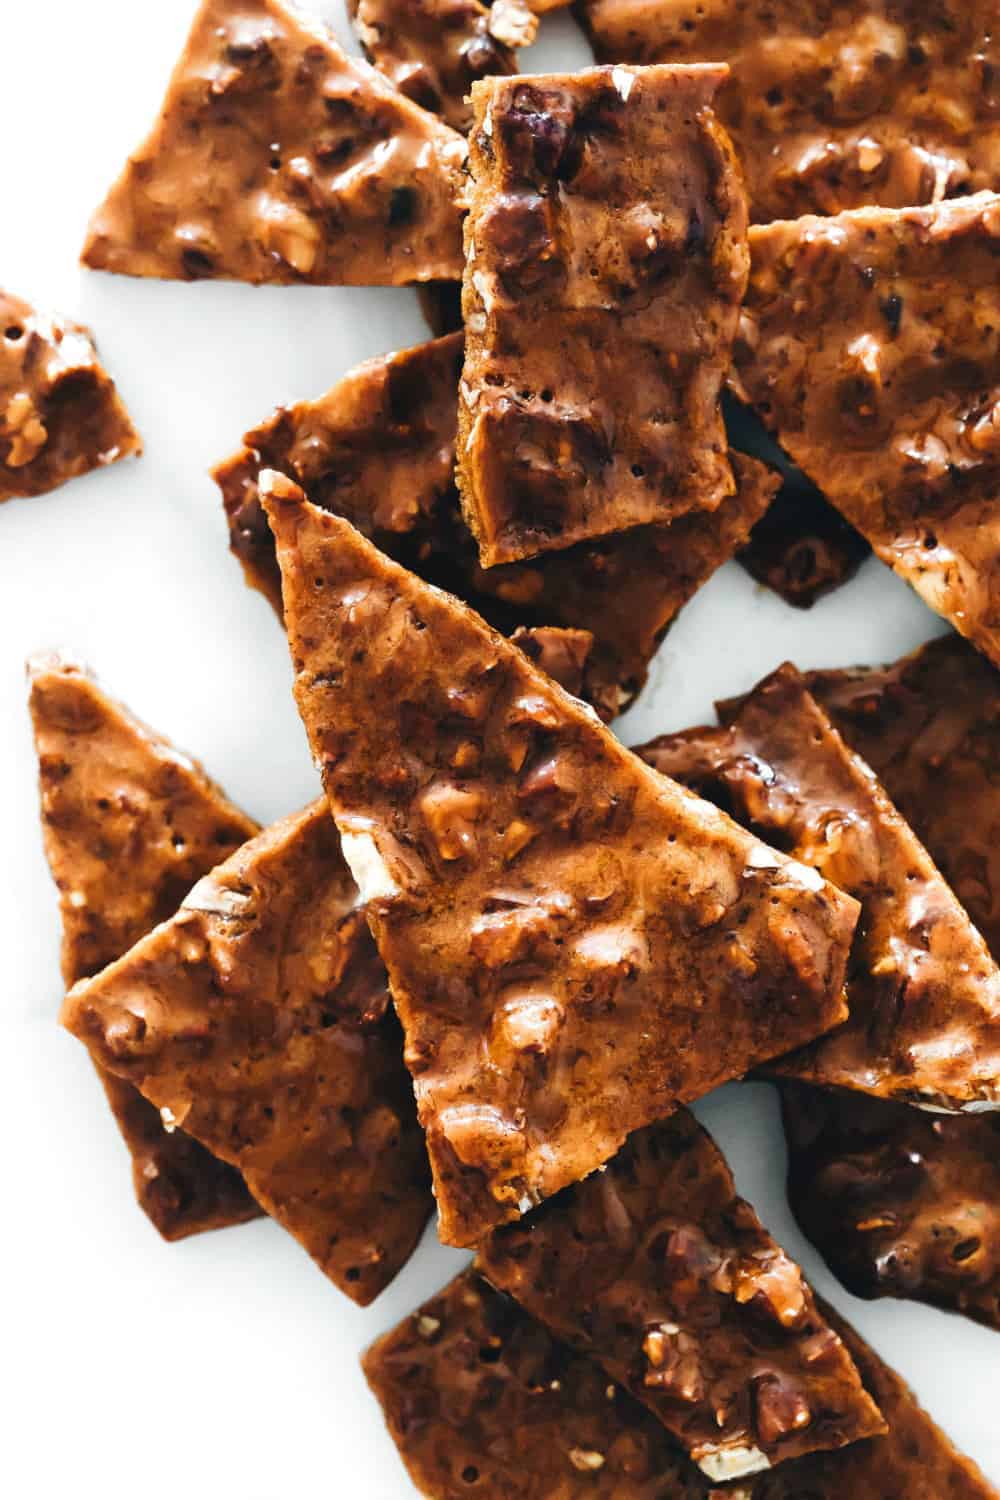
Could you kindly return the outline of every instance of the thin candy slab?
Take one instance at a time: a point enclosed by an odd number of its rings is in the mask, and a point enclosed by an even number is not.
[[[343,520],[310,506],[294,483],[272,472],[261,476],[262,495],[278,545],[298,706],[391,980],[431,1156],[444,1241],[467,1245],[608,1159],[631,1131],[843,1018],[840,986],[857,907],[810,872],[772,852],[709,806],[657,778],[617,742],[590,711],[563,692],[465,606],[392,563]]]

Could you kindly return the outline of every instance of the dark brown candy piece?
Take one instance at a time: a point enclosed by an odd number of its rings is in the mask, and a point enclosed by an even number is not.
[[[994,662],[1000,662],[1000,533],[995,520],[1000,481],[1000,194],[984,194],[913,209],[864,208],[825,219],[809,217],[751,229],[751,272],[731,377],[737,395],[748,400],[791,457],[885,562]]]
[[[643,527],[524,562],[484,570],[460,515],[453,481],[457,394],[463,339],[457,334],[372,360],[354,369],[321,398],[285,407],[245,435],[243,448],[212,471],[223,495],[233,552],[241,562],[248,584],[264,593],[280,615],[280,582],[273,539],[261,508],[257,483],[261,468],[273,467],[302,485],[315,504],[344,516],[391,557],[470,603],[504,634],[520,626],[560,626],[591,631],[594,641],[589,673],[602,715],[621,712],[642,688],[649,663],[669,625],[689,597],[743,544],[770,502],[779,481],[763,464],[733,454],[737,491],[713,513],[690,513],[669,526]]]
[[[456,132],[402,95],[373,68],[345,55],[326,26],[278,0],[203,0],[152,131],[130,160],[91,222],[82,256],[86,266],[138,276],[188,279],[224,277],[257,283],[392,285],[457,278],[461,273],[461,219],[465,142]]]
[[[845,1500],[996,1500],[997,1492],[926,1414],[908,1387],[832,1309],[820,1307],[854,1358],[866,1387],[889,1422],[889,1434],[791,1461],[732,1486],[716,1486],[676,1447],[661,1424],[588,1358],[572,1351],[509,1299],[467,1271],[374,1344],[363,1358],[364,1371],[415,1487],[430,1500],[467,1500],[471,1495],[507,1500]]]
[[[64,656],[40,656],[29,662],[30,706],[39,764],[42,826],[46,856],[60,895],[63,976],[67,985],[101,970],[172,913],[190,886],[255,832],[257,825],[230,802],[201,768],[108,697],[83,666]],[[238,1173],[181,1131],[165,1132],[159,1113],[133,1086],[98,1068],[107,1097],[132,1158],[137,1201],[166,1240],[247,1220],[261,1212]]]
[[[1000,105],[995,0],[906,0],[905,6],[880,0],[776,0],[765,7],[742,0],[581,0],[582,17],[601,61],[688,63],[725,60],[733,74],[718,103],[721,118],[734,137],[746,174],[754,219],[762,222],[811,212],[830,213],[867,204],[906,206],[1000,186]]]
[[[329,1277],[355,1301],[366,1305],[389,1283],[413,1251],[432,1209],[424,1146],[385,977],[324,799],[268,828],[199,882],[172,917],[94,979],[76,984],[67,997],[61,1018],[103,1067],[135,1086],[157,1107],[168,1130],[179,1127],[240,1171],[262,1206],[300,1241]]]
[[[835,1449],[885,1430],[842,1344],[823,1319],[799,1268],[764,1229],[750,1205],[736,1195],[732,1174],[713,1141],[687,1111],[678,1111],[669,1121],[634,1135],[605,1169],[561,1193],[525,1220],[496,1230],[480,1247],[477,1269],[559,1336],[592,1358],[656,1416],[709,1478],[719,1481],[744,1477],[814,1450]]]
[[[786,476],[770,508],[754,526],[747,544],[738,554],[738,561],[759,582],[769,587],[793,607],[807,608],[851,579],[870,552],[869,545],[800,473]]]
[[[738,818],[862,901],[862,912],[848,973],[849,1020],[829,1035],[772,1066],[780,1075],[948,1110],[995,1108],[1000,1102],[1000,975],[985,943],[915,835],[886,796],[869,767],[849,750],[792,666],[784,666],[746,697],[727,726],[662,737],[639,751],[653,766],[717,801]]]
[[[476,122],[470,143],[471,193],[463,290],[466,354],[459,404],[458,477],[463,509],[486,569],[642,524],[671,522],[689,512],[715,510],[734,489],[719,403],[747,274],[746,208],[738,166],[710,107],[727,70],[711,66],[692,69],[621,67],[528,78],[492,78],[472,88]]]
[[[32,496],[47,492],[82,474],[141,452],[142,445],[113,382],[102,365],[90,331],[78,323],[40,313],[25,301],[0,290],[0,502],[19,496]]]
[[[629,1132],[843,1019],[841,986],[857,905],[641,765],[598,720],[467,608],[388,560],[345,521],[309,505],[295,484],[272,472],[260,476],[264,504],[277,539],[297,703],[392,983],[434,1171],[442,1239],[468,1245],[612,1157]]]

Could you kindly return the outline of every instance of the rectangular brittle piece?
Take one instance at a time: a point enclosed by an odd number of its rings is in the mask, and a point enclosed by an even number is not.
[[[385,977],[324,798],[302,812],[271,826],[198,882],[174,915],[93,979],[76,984],[66,998],[61,1019],[105,1069],[135,1086],[157,1107],[168,1129],[178,1126],[241,1172],[255,1197],[303,1246],[342,1291],[365,1306],[389,1283],[412,1253],[432,1209],[425,1151]]]
[[[799,1268],[771,1238],[750,1205],[738,1197],[729,1166],[711,1138],[685,1109],[661,1124],[636,1133],[604,1170],[565,1190],[522,1221],[499,1228],[480,1245],[477,1268],[494,1286],[511,1295],[557,1336],[592,1358],[658,1418],[700,1468],[713,1480],[741,1478],[810,1452],[837,1448],[886,1430],[847,1352],[822,1317]]]
[[[39,655],[28,662],[29,702],[39,766],[42,830],[46,858],[60,894],[63,978],[68,986],[101,970],[174,912],[188,888],[257,832],[257,824],[231,803],[200,766],[142,723],[107,695],[84,666],[66,655]],[[165,1131],[159,1112],[130,1084],[97,1065],[105,1093],[131,1157],[135,1198],[156,1228],[169,1241],[254,1218],[261,1212],[238,1172],[181,1130]]]
[[[886,796],[870,768],[845,744],[794,668],[786,664],[749,694],[726,725],[656,739],[637,752],[663,773],[709,797],[863,903],[848,975],[849,1020],[827,1036],[770,1066],[781,1075],[948,1111],[1000,1108],[1000,974],[980,934],[908,824]]]
[[[407,98],[368,64],[345,54],[326,25],[280,0],[203,0],[154,125],[91,220],[81,258],[88,267],[136,276],[187,279],[225,277],[255,283],[305,283],[327,285],[394,285],[453,279],[462,273],[461,221],[466,143],[457,132]]]
[[[866,1388],[889,1422],[889,1433],[839,1449],[792,1460],[731,1487],[714,1484],[690,1462],[652,1415],[587,1357],[571,1350],[516,1304],[473,1273],[466,1271],[375,1343],[364,1356],[362,1367],[416,1489],[430,1500],[467,1500],[471,1494],[507,1500],[846,1500],[997,1500],[997,1491],[934,1423],[899,1376],[829,1307],[818,1305],[854,1358]]]
[[[113,381],[101,363],[91,332],[79,323],[41,313],[25,301],[0,289],[0,501],[45,493],[78,476],[142,451],[142,445]]]
[[[812,212],[832,213],[869,204],[903,207],[1000,187],[1000,113],[997,89],[998,49],[995,0],[794,0],[773,0],[765,7],[746,0],[581,0],[579,10],[600,61],[640,63],[728,62],[732,77],[717,101],[720,118],[733,137],[746,173],[753,217],[758,223]]]
[[[811,217],[757,227],[751,231],[751,274],[734,361],[733,385],[754,407],[790,455],[873,547],[926,601],[995,662],[1000,662],[1000,376],[1000,194],[985,193],[914,210],[862,209],[825,219]]]
[[[281,588],[274,541],[260,505],[257,480],[263,467],[277,469],[302,486],[316,505],[347,518],[393,559],[468,602],[506,635],[518,628],[559,626],[590,632],[594,638],[587,675],[597,691],[595,705],[608,718],[627,706],[643,686],[651,659],[672,619],[702,584],[746,542],[781,482],[767,466],[733,453],[732,462],[737,488],[714,512],[690,512],[669,525],[640,527],[517,563],[482,570],[470,533],[462,522],[453,481],[457,398],[463,344],[461,335],[453,335],[364,362],[318,399],[283,407],[245,435],[242,448],[212,470],[223,496],[233,553],[241,562],[248,585],[261,591],[281,615]]]
[[[465,606],[388,560],[345,521],[311,505],[289,479],[270,470],[260,476],[262,497],[277,543],[298,707],[391,981],[431,1157],[443,1241],[464,1246],[594,1169],[615,1152],[629,1132],[844,1019],[840,988],[858,907],[807,869],[772,852],[716,810],[656,776],[617,741],[588,708],[569,696]]]
[[[697,68],[595,69],[576,74],[490,79],[473,86],[475,122],[469,151],[473,182],[465,231],[466,263],[463,296],[467,356],[460,390],[457,474],[463,509],[485,568],[646,523],[670,521],[691,510],[714,510],[734,489],[719,403],[746,280],[746,203],[731,146],[712,113],[712,99],[727,73],[722,65]]]

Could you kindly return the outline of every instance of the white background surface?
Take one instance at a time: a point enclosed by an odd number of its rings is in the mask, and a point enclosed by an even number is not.
[[[417,1258],[371,1309],[358,1309],[331,1286],[289,1236],[268,1221],[165,1246],[132,1202],[126,1155],[81,1047],[55,1025],[60,996],[56,899],[42,856],[21,662],[29,651],[65,644],[85,655],[115,695],[205,763],[235,799],[264,823],[312,798],[317,786],[291,697],[287,647],[266,603],[247,589],[227,552],[221,503],[205,471],[279,401],[319,394],[357,360],[426,337],[414,292],[143,283],[80,271],[76,259],[89,213],[151,121],[190,20],[190,0],[2,0],[0,286],[91,324],[146,443],[145,457],[0,510],[0,945],[4,977],[0,1065],[2,1364],[0,1495],[23,1500],[300,1500],[406,1500],[412,1493],[356,1364],[359,1350],[441,1285],[466,1257],[427,1238]],[[713,697],[747,687],[786,657],[805,667],[891,659],[942,629],[941,623],[876,561],[848,587],[804,616],[759,589],[731,564],[685,610],[660,654],[643,701],[620,726],[626,741],[709,718]],[[698,1108],[731,1158],[741,1189],[812,1278],[907,1377],[950,1434],[999,1481],[998,1335],[918,1305],[858,1303],[839,1288],[796,1230],[783,1199],[783,1151],[772,1093],[763,1086],[731,1086]],[[550,20],[525,69],[585,64],[590,53],[566,16]],[[345,38],[341,0],[329,0],[324,10]]]

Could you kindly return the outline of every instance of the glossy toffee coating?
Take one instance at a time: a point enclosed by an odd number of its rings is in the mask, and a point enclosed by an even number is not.
[[[735,141],[746,173],[753,217],[760,222],[812,212],[831,213],[868,204],[901,207],[1000,186],[1000,42],[997,35],[995,0],[774,0],[765,7],[747,0],[582,0],[580,10],[600,61],[689,63],[728,61],[733,77],[719,98],[719,115]]]
[[[248,585],[262,591],[281,614],[280,578],[273,539],[260,505],[257,481],[262,468],[273,467],[302,485],[315,503],[348,519],[394,559],[470,603],[504,634],[521,625],[557,625],[592,631],[594,642],[588,674],[603,714],[621,711],[642,688],[649,662],[674,616],[703,582],[744,543],[776,491],[779,479],[755,460],[732,456],[738,491],[713,513],[690,513],[668,526],[643,527],[516,564],[481,570],[474,543],[460,518],[453,480],[457,389],[463,342],[458,334],[371,360],[351,371],[322,397],[283,408],[244,436],[244,447],[214,469],[229,521],[231,549],[242,564]]]
[[[661,1124],[635,1134],[605,1169],[559,1194],[526,1219],[495,1231],[481,1245],[477,1266],[492,1284],[510,1294],[553,1332],[593,1359],[654,1413],[705,1473],[717,1480],[743,1477],[811,1451],[836,1448],[885,1430],[842,1344],[822,1318],[798,1267],[771,1238],[748,1203],[737,1197],[732,1174],[713,1141],[686,1110]]]
[[[431,1157],[444,1241],[468,1245],[610,1158],[630,1131],[843,1019],[841,984],[857,907],[806,869],[771,852],[717,811],[650,773],[597,719],[463,605],[390,562],[346,522],[308,504],[295,485],[273,472],[260,476],[265,506],[276,535],[298,706],[390,977]]]
[[[532,39],[503,25],[515,7],[501,0],[488,7],[477,0],[347,0],[353,25],[368,58],[392,81],[401,92],[427,110],[439,113],[455,130],[468,131],[473,119],[468,97],[473,81],[494,74],[510,74],[518,71],[513,48]],[[527,20],[531,16],[525,7],[519,7]]]
[[[386,285],[454,278],[461,274],[461,201],[465,142],[456,132],[403,96],[375,70],[343,53],[327,27],[277,0],[203,0],[155,125],[91,220],[83,255],[85,265],[132,275],[188,279],[222,276],[251,282]]]
[[[734,488],[719,404],[747,274],[746,202],[731,146],[710,108],[727,70],[710,68],[594,69],[575,74],[489,79],[472,88],[476,121],[470,142],[471,188],[463,298],[467,350],[459,403],[458,478],[464,512],[486,568],[645,523],[667,522],[691,510],[714,510]]]
[[[39,763],[42,827],[46,856],[60,895],[63,976],[67,985],[101,970],[172,913],[190,886],[255,832],[256,824],[232,804],[201,768],[111,700],[82,665],[65,656],[39,656],[29,661],[30,706]],[[254,1217],[261,1211],[238,1174],[183,1132],[166,1133],[159,1114],[134,1087],[99,1068],[105,1092],[132,1158],[136,1198],[160,1233],[169,1240]]]
[[[810,217],[751,230],[751,275],[735,357],[734,379],[739,394],[750,401],[792,457],[884,560],[989,657],[1000,661],[1000,546],[994,517],[1000,478],[1000,196],[989,193],[932,207],[900,210],[862,209],[825,220]]]
[[[39,312],[29,304],[0,289],[0,502],[19,496],[32,496],[47,492],[80,475],[141,451],[141,442],[109,375],[100,363],[90,331],[79,324]]]
[[[292,1233],[338,1286],[361,1305],[372,1301],[410,1257],[432,1208],[426,1160],[385,977],[324,799],[270,827],[196,884],[175,915],[94,979],[77,984],[67,996],[61,1019],[105,1068],[135,1085],[157,1106],[167,1127],[181,1126],[215,1154],[239,1168],[263,1208]]]
[[[831,1308],[820,1306],[853,1356],[867,1388],[889,1422],[888,1435],[797,1459],[733,1485],[716,1486],[685,1457],[656,1419],[585,1356],[572,1352],[513,1302],[467,1271],[374,1344],[363,1359],[365,1373],[416,1488],[431,1500],[845,1500],[996,1500],[997,1492],[924,1412],[907,1386]]]
[[[848,975],[849,1020],[835,1031],[771,1067],[783,1075],[946,1110],[996,1108],[1000,1103],[1000,975],[984,942],[915,835],[886,796],[870,768],[846,746],[793,667],[786,665],[757,687],[726,726],[662,737],[638,752],[661,771],[707,795],[863,903]]]
[[[948,1308],[1000,1328],[1000,1142],[997,1116],[934,1119],[904,1106],[788,1084],[781,1091],[789,1151],[789,1199],[800,1224],[847,1286],[858,1295],[910,1297]],[[807,682],[847,740],[872,765],[952,886],[997,956],[1000,944],[1000,674],[958,636],[948,634],[890,667],[810,673]]]

